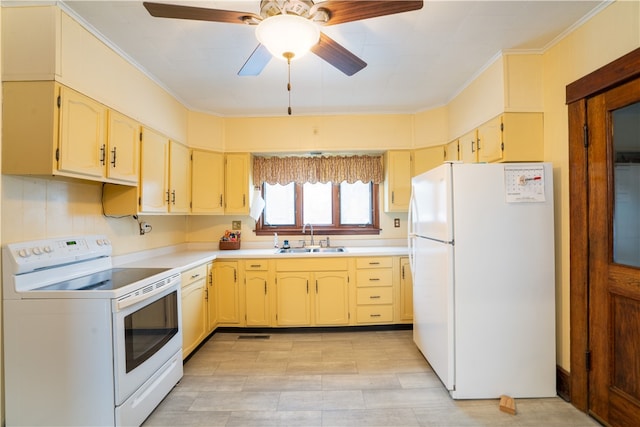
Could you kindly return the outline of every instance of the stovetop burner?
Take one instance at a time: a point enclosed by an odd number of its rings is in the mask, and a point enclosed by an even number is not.
[[[113,268],[62,282],[40,288],[38,290],[54,290],[58,291],[63,290],[73,291],[94,290],[114,290],[134,283],[170,269],[166,268]]]

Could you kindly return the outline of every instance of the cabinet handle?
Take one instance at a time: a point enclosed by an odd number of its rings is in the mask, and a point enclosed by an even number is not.
[[[473,154],[476,150],[475,149],[475,140],[472,140],[471,143],[471,150]]]
[[[208,276],[209,280],[209,284],[212,285],[213,285],[213,273],[210,273]]]
[[[191,279],[194,279],[200,276],[199,272],[198,274],[193,274],[191,277]]]
[[[219,206],[222,207],[223,205],[223,196],[224,195],[220,194],[220,202]]]
[[[382,297],[378,295],[373,295],[369,297],[371,298],[369,299],[379,299]]]
[[[307,279],[306,284],[306,289],[308,295],[309,292],[309,284]]]
[[[176,199],[176,192],[174,189],[172,192],[172,204],[175,205]]]
[[[243,194],[243,207],[247,206],[246,205],[246,195]]]
[[[480,150],[481,148],[480,143],[481,139],[479,137],[477,140],[477,149]]]
[[[170,204],[170,193],[168,189],[166,192],[166,203],[169,204]]]
[[[260,268],[261,266],[261,264],[253,264],[249,266],[252,268]]]
[[[237,273],[235,269],[234,270],[234,284],[237,280]]]
[[[394,193],[396,192],[392,191],[391,196],[391,203],[393,204],[395,199],[395,195]]]
[[[318,282],[316,279],[315,284],[316,290],[316,294],[318,294]]]
[[[267,295],[267,282],[265,279],[264,284],[264,294]]]
[[[369,278],[369,281],[378,281],[381,279],[379,278]]]
[[[105,165],[106,155],[106,147],[104,143],[100,148],[100,161],[101,165]]]
[[[405,278],[405,266],[402,266],[401,271],[401,276],[404,281]]]
[[[381,263],[379,262],[369,262],[369,265],[378,265]]]
[[[381,317],[381,314],[371,314],[370,317]]]
[[[111,163],[114,169],[116,166],[116,147],[114,147],[112,151],[112,159]]]

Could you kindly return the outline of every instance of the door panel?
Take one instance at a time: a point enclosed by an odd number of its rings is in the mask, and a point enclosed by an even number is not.
[[[611,426],[637,425],[640,419],[640,319],[640,241],[638,213],[640,206],[640,174],[636,164],[640,159],[640,81],[625,84],[588,100],[587,109],[589,136],[588,172],[589,224],[589,344],[593,368],[589,372],[589,412]]]

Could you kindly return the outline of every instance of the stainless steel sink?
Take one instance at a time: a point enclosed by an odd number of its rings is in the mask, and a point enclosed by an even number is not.
[[[294,254],[307,253],[311,254],[316,253],[342,253],[347,251],[344,247],[332,247],[324,248],[326,247],[321,248],[315,247],[316,248],[302,247],[300,248],[282,248],[277,251],[277,253],[286,254]]]

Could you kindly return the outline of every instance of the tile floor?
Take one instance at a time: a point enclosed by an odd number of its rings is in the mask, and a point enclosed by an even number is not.
[[[452,400],[413,342],[411,329],[390,331],[324,332],[293,333],[275,332],[264,334],[238,333],[216,333],[186,361],[182,380],[147,419],[143,426],[403,426],[595,426],[599,424],[560,398],[532,399],[516,399],[517,415],[511,415],[498,410],[498,400]]]

